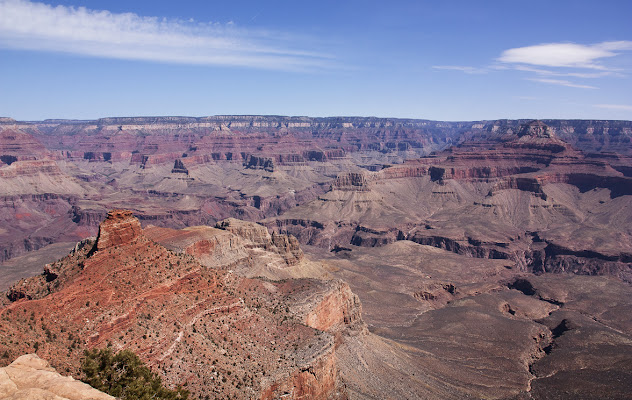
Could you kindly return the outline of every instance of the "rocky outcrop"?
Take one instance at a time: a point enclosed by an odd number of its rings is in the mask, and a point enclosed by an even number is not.
[[[454,253],[478,258],[501,259],[514,259],[512,252],[508,248],[508,243],[484,243],[473,238],[466,237],[462,238],[457,238],[438,235],[433,233],[432,230],[420,229],[415,229],[407,235],[400,233],[398,239],[403,240],[409,240],[419,244],[431,246],[454,252]]]
[[[217,223],[216,227],[230,232],[250,242],[255,246],[264,248],[272,243],[270,235],[265,227],[261,225],[240,220],[233,218],[229,218]]]
[[[260,400],[270,400],[283,398],[294,399],[305,399],[326,400],[336,397],[336,391],[338,383],[338,369],[336,365],[336,360],[334,347],[332,343],[331,345],[315,358],[314,361],[292,372],[290,376],[270,379],[271,383],[264,383],[265,387],[261,394]]]
[[[35,354],[27,354],[19,357],[8,366],[0,369],[0,399],[13,400],[23,399],[34,400],[115,400],[115,398],[71,377],[62,376],[51,367],[48,362],[40,358]]]
[[[125,210],[111,210],[108,214],[105,220],[100,224],[96,244],[95,243],[96,250],[100,251],[110,247],[128,244],[141,235],[142,230],[139,220],[134,218],[131,211]]]
[[[264,170],[268,172],[274,172],[274,162],[271,158],[256,156],[248,154],[245,158],[243,164],[244,167],[250,169],[260,169]]]
[[[332,190],[363,191],[369,191],[368,182],[364,174],[358,173],[348,173],[342,174],[336,177],[331,186]]]
[[[217,228],[226,230],[246,240],[246,247],[259,248],[273,252],[281,256],[286,264],[290,266],[298,264],[302,260],[304,256],[297,239],[290,235],[284,235],[276,233],[270,234],[266,227],[255,223],[238,220],[233,218],[231,218],[218,222]]]
[[[174,163],[174,165],[171,171],[171,173],[180,173],[188,175],[189,174],[188,170],[180,159],[176,159]]]
[[[71,218],[73,222],[80,226],[93,227],[98,229],[100,224],[107,216],[107,210],[99,208],[86,208],[77,205],[73,205],[71,211]]]
[[[286,235],[273,232],[271,235],[271,241],[275,248],[277,253],[283,258],[288,265],[296,265],[302,260],[304,256],[302,251],[300,248],[298,240],[294,236],[290,235]]]
[[[350,328],[359,329],[364,328],[364,323],[361,316],[362,310],[360,300],[351,290],[348,284],[341,281],[338,280],[330,282],[325,291],[316,294],[312,297],[304,300],[293,308],[303,315],[305,325],[320,330],[334,332],[332,331],[349,330]]]
[[[393,242],[399,239],[399,235],[400,233],[398,229],[394,228],[383,230],[372,229],[358,224],[351,239],[350,244],[357,246],[370,247],[376,247],[385,245]]]
[[[542,138],[550,138],[554,136],[553,130],[543,122],[538,120],[535,120],[531,122],[523,125],[519,128],[517,133],[519,137],[528,136]]]
[[[304,244],[321,246],[325,242],[322,233],[325,228],[324,224],[320,222],[308,219],[304,219],[292,218],[288,219],[284,218],[277,218],[265,221],[266,226],[271,230],[294,236],[300,243]]]

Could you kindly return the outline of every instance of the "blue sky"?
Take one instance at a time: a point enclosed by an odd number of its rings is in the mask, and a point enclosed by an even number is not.
[[[0,0],[0,115],[25,120],[52,118],[92,119],[106,116],[256,114],[327,116],[348,115],[456,120],[529,118],[632,119],[632,1],[503,0],[333,1],[240,0],[226,1],[149,1],[87,0],[54,1]]]

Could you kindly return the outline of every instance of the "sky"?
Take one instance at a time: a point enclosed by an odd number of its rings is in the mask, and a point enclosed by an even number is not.
[[[368,116],[458,121],[529,118],[598,119],[632,119],[632,0],[390,0],[308,0],[154,1],[85,0],[54,1],[0,0],[0,115],[21,120],[40,120],[52,118],[87,119],[115,116],[153,116],[170,115],[199,116],[232,114],[243,115]]]

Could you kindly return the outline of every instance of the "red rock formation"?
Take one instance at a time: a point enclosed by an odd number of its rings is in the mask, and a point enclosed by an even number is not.
[[[112,247],[127,244],[138,238],[142,231],[139,220],[134,218],[131,211],[125,210],[111,210],[108,214],[105,220],[100,224],[96,245],[96,249],[100,251]]]
[[[192,255],[204,265],[209,267],[218,268],[227,268],[233,266],[237,263],[245,261],[249,256],[245,248],[245,243],[237,236],[223,230],[205,226],[193,227],[179,230],[149,226],[143,232],[145,236],[171,250],[181,253]]]
[[[469,181],[496,181],[500,178],[511,177],[499,183],[499,188],[525,188],[529,191],[534,191],[535,185],[551,183],[566,183],[581,186],[583,181],[591,181],[596,187],[621,186],[618,180],[625,179],[622,173],[609,166],[606,158],[600,159],[595,156],[588,158],[581,152],[576,150],[564,142],[556,138],[549,127],[539,120],[521,126],[518,135],[505,135],[500,142],[479,141],[475,142],[466,142],[434,156],[408,161],[405,164],[384,169],[371,179],[376,180],[429,176],[434,181],[444,181],[450,179]],[[590,179],[587,175],[600,176],[601,178]],[[577,175],[584,172],[584,178]]]
[[[310,299],[305,303],[310,305],[311,309],[304,313],[304,322],[307,326],[324,331],[333,331],[357,327],[363,324],[361,317],[361,306],[359,298],[353,293],[348,285],[341,281],[333,281],[326,292],[317,299]]]
[[[262,391],[260,400],[270,400],[283,398],[294,399],[304,399],[325,400],[333,398],[336,388],[338,377],[338,371],[336,366],[335,349],[332,347],[313,364],[302,368],[293,372],[290,377],[274,382]]]
[[[277,398],[289,393],[289,399],[314,398],[329,398],[339,389],[333,337],[330,333],[303,324],[302,314],[294,314],[288,299],[293,296],[309,299],[325,298],[325,304],[320,306],[304,302],[305,309],[313,310],[311,320],[320,321],[323,329],[353,321],[360,313],[346,308],[354,306],[352,293],[341,290],[330,296],[330,283],[314,280],[287,280],[279,283],[256,279],[245,279],[225,270],[204,267],[190,254],[207,253],[215,246],[225,246],[225,241],[198,240],[202,236],[235,237],[232,233],[212,228],[193,228],[179,236],[160,228],[147,229],[150,236],[168,238],[173,249],[184,248],[188,254],[180,254],[157,244],[141,233],[139,223],[127,210],[112,210],[101,225],[95,253],[86,246],[47,268],[47,275],[23,281],[12,293],[22,290],[23,296],[13,296],[12,303],[0,308],[0,351],[10,354],[36,351],[57,367],[76,373],[82,349],[111,346],[117,349],[132,349],[170,384],[184,384],[197,395],[210,394],[214,396]],[[281,240],[255,234],[258,230],[231,221],[230,225],[246,236],[256,239],[268,238],[270,247]],[[336,306],[341,310],[329,310],[327,306]]]

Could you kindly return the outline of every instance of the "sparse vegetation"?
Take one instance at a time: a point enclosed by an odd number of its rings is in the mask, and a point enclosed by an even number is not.
[[[189,392],[179,387],[173,391],[163,386],[161,378],[150,370],[138,357],[135,353],[129,350],[123,350],[115,354],[109,347],[104,349],[96,349],[85,352],[85,358],[82,363],[83,381],[100,390],[123,400],[184,400],[189,398]]]

